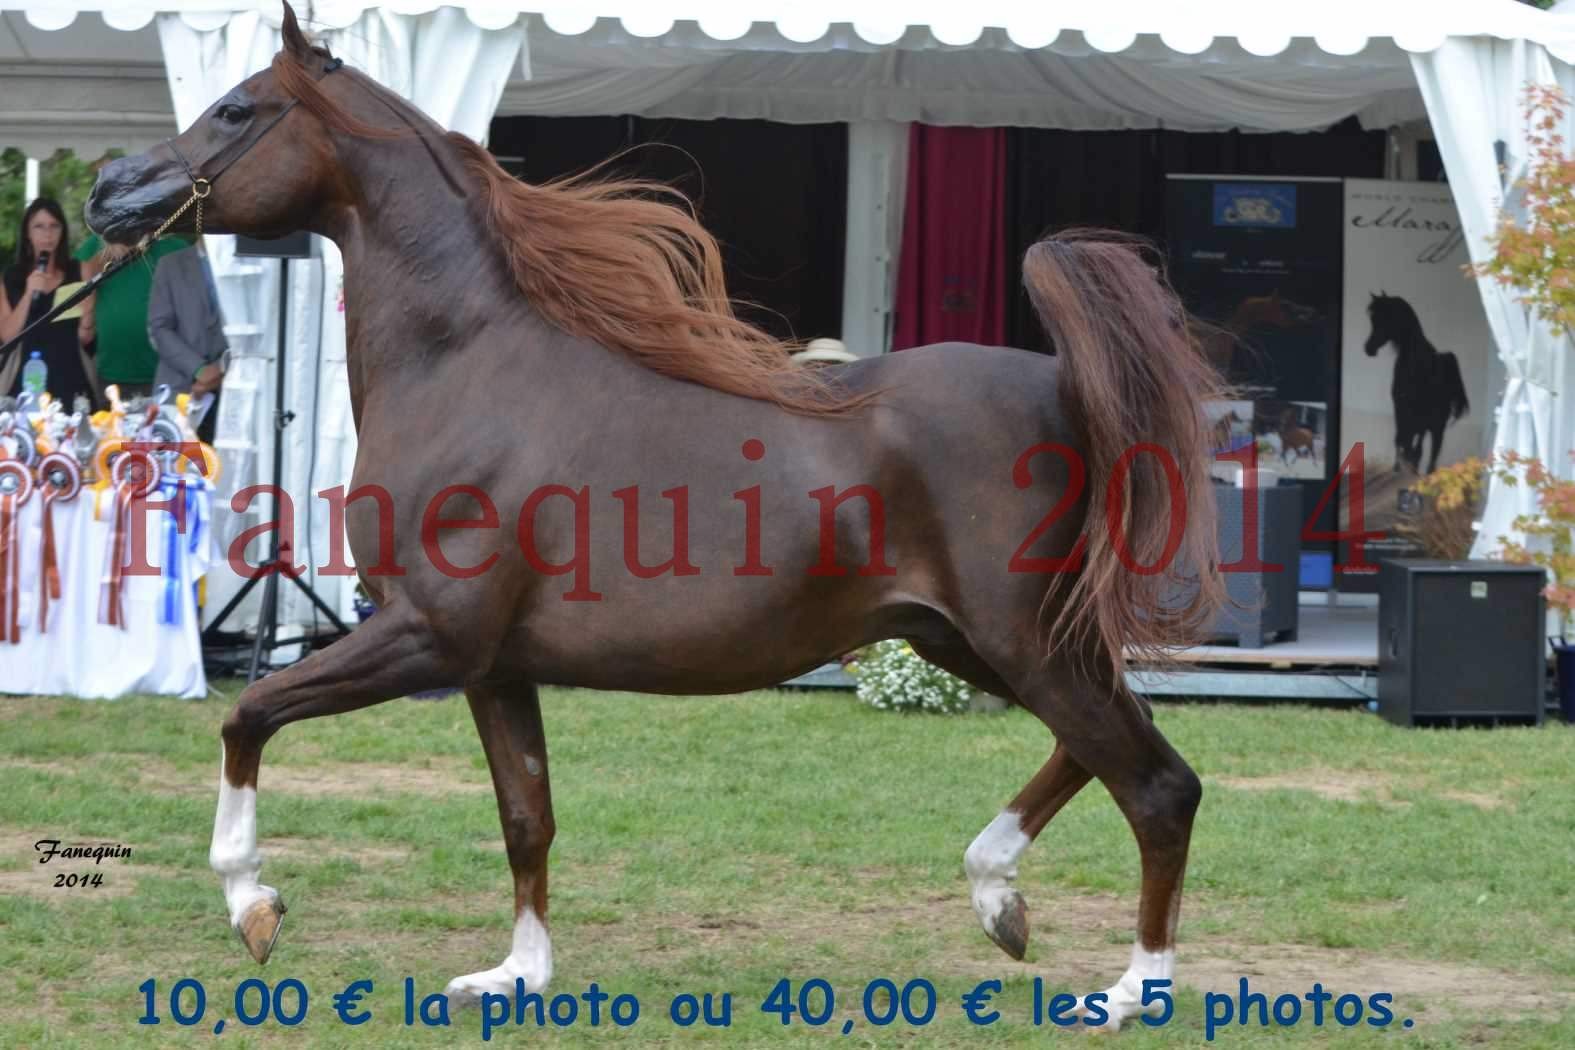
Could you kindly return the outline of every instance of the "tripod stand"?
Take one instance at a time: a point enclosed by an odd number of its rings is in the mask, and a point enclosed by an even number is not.
[[[252,246],[262,244],[263,248],[246,253],[279,257],[281,265],[274,399],[274,437],[271,480],[276,527],[271,530],[269,556],[222,609],[203,632],[204,644],[213,644],[220,626],[260,582],[264,586],[247,681],[250,685],[259,677],[264,652],[315,639],[307,635],[282,639],[278,637],[279,582],[282,577],[298,588],[333,625],[341,638],[351,631],[329,606],[292,568],[293,548],[281,536],[283,492],[283,446],[286,429],[295,420],[295,413],[285,408],[285,362],[289,283],[290,247],[269,248],[270,242],[252,242]],[[309,254],[309,243],[302,234],[300,243]],[[238,240],[238,248],[248,239],[242,238]]]

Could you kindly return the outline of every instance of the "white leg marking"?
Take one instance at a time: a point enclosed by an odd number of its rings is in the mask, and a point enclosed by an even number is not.
[[[1008,882],[1017,876],[1016,862],[1031,842],[1021,828],[1020,815],[1010,810],[1004,810],[976,838],[965,851],[964,866],[971,885],[973,906],[986,932],[993,936],[997,920],[1015,894]]]
[[[256,842],[256,792],[254,788],[234,788],[225,779],[223,748],[221,744],[221,767],[218,804],[210,851],[210,867],[221,876],[232,927],[238,926],[242,915],[254,902],[277,897],[276,891],[257,882],[261,861]]]
[[[1158,1016],[1164,1013],[1164,1000],[1153,997],[1147,1009],[1142,1005],[1145,980],[1174,980],[1174,949],[1165,949],[1157,952],[1146,950],[1138,943],[1133,946],[1132,959],[1128,969],[1116,984],[1106,990],[1103,1008],[1109,1019],[1100,1027],[1115,1031],[1127,1020],[1145,1013],[1151,1016]],[[1156,990],[1161,991],[1174,998],[1175,989],[1173,984]],[[1080,1016],[1086,1012],[1086,1004],[1075,1011]]]
[[[500,965],[492,969],[455,978],[446,987],[447,996],[458,1003],[479,1002],[483,992],[513,996],[518,978],[524,978],[526,994],[544,991],[552,976],[552,952],[548,930],[528,906],[518,917],[515,925],[510,953]]]

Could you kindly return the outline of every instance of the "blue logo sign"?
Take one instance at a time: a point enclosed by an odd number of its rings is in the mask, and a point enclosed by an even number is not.
[[[1215,184],[1213,188],[1213,224],[1219,226],[1268,228],[1294,228],[1296,224],[1296,186],[1288,184],[1254,183]]]

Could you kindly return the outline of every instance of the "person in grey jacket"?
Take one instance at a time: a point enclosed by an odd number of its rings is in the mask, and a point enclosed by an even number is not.
[[[223,379],[223,358],[228,346],[216,290],[205,254],[196,245],[164,256],[157,263],[148,305],[148,333],[159,359],[154,382],[155,387],[166,384],[175,392],[190,392],[194,398],[210,392],[217,394]],[[198,432],[208,441],[218,412],[210,408]]]

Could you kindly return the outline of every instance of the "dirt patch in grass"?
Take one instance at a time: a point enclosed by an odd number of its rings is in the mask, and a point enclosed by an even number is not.
[[[145,865],[118,863],[111,867],[109,861],[95,867],[89,860],[85,867],[65,869],[59,866],[70,862],[58,858],[49,866],[34,865],[22,870],[0,870],[0,897],[23,896],[53,904],[75,904],[84,898],[93,901],[129,896],[136,888],[140,876],[167,876],[174,873],[168,870]],[[103,875],[100,885],[56,886],[56,875]]]
[[[0,767],[49,773],[62,776],[75,775],[75,771],[63,761],[59,762],[54,762],[18,757],[8,757],[0,760]]]
[[[30,716],[44,718],[59,707],[61,702],[54,698],[30,696],[0,695],[0,721]]]
[[[1030,905],[1031,939],[1027,961],[1017,963],[992,947],[978,928],[963,888],[957,893],[931,893],[850,908],[819,905],[734,913],[714,910],[691,915],[667,913],[652,920],[597,926],[598,951],[617,941],[617,951],[643,955],[696,950],[724,954],[776,936],[798,945],[831,942],[852,947],[907,931],[938,931],[945,943],[926,964],[925,976],[978,978],[1044,977],[1049,992],[1083,994],[1108,988],[1128,965],[1133,928],[1133,899],[1119,895],[1065,894]],[[1177,959],[1177,983],[1200,991],[1237,995],[1242,977],[1271,1001],[1283,993],[1305,997],[1318,982],[1334,997],[1353,993],[1364,1000],[1379,992],[1391,993],[1396,1019],[1438,1020],[1483,1017],[1554,1016],[1575,1005],[1575,989],[1548,979],[1489,968],[1297,944],[1241,944],[1223,935],[1185,935]],[[1195,921],[1217,911],[1206,901],[1189,897],[1185,907]],[[573,952],[573,940],[564,940],[562,950]]]
[[[0,897],[23,896],[57,904],[74,904],[83,899],[92,901],[126,896],[134,892],[139,876],[169,876],[174,872],[160,867],[107,857],[96,863],[91,859],[53,857],[45,865],[38,862],[42,855],[34,846],[41,839],[58,839],[61,845],[113,845],[112,841],[66,829],[50,829],[46,835],[11,826],[0,826]],[[102,876],[99,885],[79,885],[56,887],[55,882],[58,875]]]
[[[259,777],[260,792],[277,791],[291,794],[328,795],[356,798],[372,798],[388,794],[415,794],[439,797],[454,793],[492,793],[490,775],[460,762],[445,762],[422,766],[363,763],[339,763],[312,767],[281,765],[269,766],[265,761]]]
[[[1496,796],[1483,793],[1449,790],[1437,792],[1439,797],[1473,805],[1485,810],[1495,810],[1499,809],[1514,810],[1514,805]]]
[[[413,794],[436,797],[452,794],[491,794],[493,790],[489,773],[461,760],[422,760],[408,765],[331,761],[318,765],[270,764],[265,756],[259,779],[260,791],[317,796],[324,795],[354,798],[371,798],[392,794]],[[179,767],[166,760],[152,756],[110,754],[97,758],[91,774],[96,777],[122,770],[132,775],[137,788],[164,795],[215,796],[217,791],[217,767],[205,767],[200,771]],[[30,770],[66,777],[78,775],[76,769],[66,764],[18,757],[0,758],[0,767]]]
[[[258,845],[265,862],[276,859],[301,860],[319,862],[337,859],[347,859],[364,865],[382,865],[404,863],[410,859],[412,852],[408,847],[361,845],[351,845],[327,838],[287,837],[262,838]]]
[[[1192,952],[1184,946],[1177,964],[1181,980],[1197,988],[1235,995],[1244,976],[1252,989],[1273,997],[1283,994],[1305,996],[1317,982],[1333,995],[1354,994],[1364,999],[1378,992],[1391,992],[1396,1018],[1426,1019],[1535,1016],[1556,1016],[1575,1002],[1575,991],[1549,980],[1482,967],[1416,959],[1395,958],[1363,952],[1298,945],[1234,945],[1225,941],[1199,943]]]
[[[260,792],[369,799],[394,794],[413,794],[434,797],[456,794],[492,793],[490,774],[459,760],[436,761],[429,759],[407,765],[330,761],[320,765],[270,764],[265,755],[259,777]],[[138,787],[160,794],[187,796],[217,796],[217,768],[205,768],[200,772],[180,768],[165,760],[138,756],[135,771]],[[19,760],[0,760],[2,764],[44,769],[47,765]]]
[[[1412,803],[1392,797],[1394,790],[1400,788],[1428,791],[1427,787],[1416,779],[1393,776],[1370,771],[1313,768],[1263,776],[1210,776],[1205,781],[1233,789],[1259,791],[1288,790],[1310,792],[1328,800],[1351,802],[1372,801],[1389,808],[1408,808]],[[1501,797],[1483,792],[1450,790],[1432,790],[1438,797],[1475,806],[1483,810],[1513,809],[1512,805]]]

